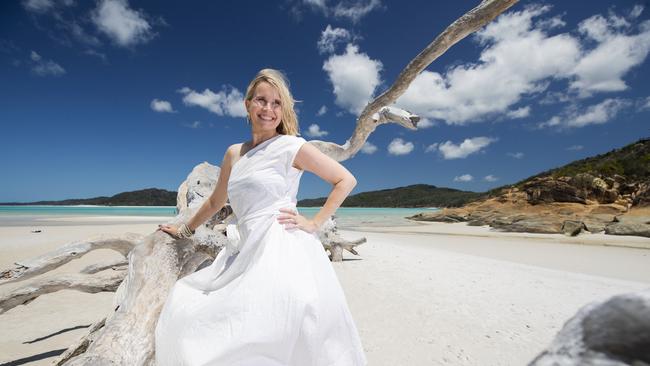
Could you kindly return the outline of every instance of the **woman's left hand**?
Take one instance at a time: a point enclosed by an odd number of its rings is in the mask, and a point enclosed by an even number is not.
[[[278,210],[284,214],[278,215],[278,222],[283,225],[287,229],[291,229],[296,228],[300,229],[309,233],[313,233],[317,231],[318,227],[313,221],[308,219],[301,215],[295,210],[290,208],[281,208]]]

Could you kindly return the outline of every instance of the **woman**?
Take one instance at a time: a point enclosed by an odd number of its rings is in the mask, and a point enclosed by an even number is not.
[[[325,220],[333,214],[356,184],[356,180],[348,170],[297,135],[298,126],[293,99],[284,76],[278,71],[264,68],[247,87],[245,103],[252,134],[251,141],[230,146],[226,151],[215,190],[195,215],[182,226],[161,225],[160,229],[176,237],[188,237],[199,226],[223,207],[228,199],[237,219],[237,229],[228,231],[230,245],[219,253],[211,265],[177,281],[170,292],[156,326],[156,361],[158,365],[248,365],[252,366],[283,365],[366,365],[366,360],[356,328],[339,282],[316,234]],[[325,204],[313,219],[307,219],[296,211],[296,195],[301,175],[305,171],[311,171],[334,186]]]

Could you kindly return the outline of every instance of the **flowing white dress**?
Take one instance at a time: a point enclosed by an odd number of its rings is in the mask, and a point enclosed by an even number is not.
[[[305,140],[297,136],[279,135],[263,142],[242,156],[233,166],[228,185],[228,197],[237,220],[236,231],[232,225],[228,230],[230,245],[219,253],[211,265],[181,279],[171,289],[158,321],[155,332],[155,356],[157,365],[310,366],[347,366],[366,365],[366,359],[358,333],[336,274],[317,236],[298,229],[285,229],[277,220],[279,208],[288,207],[295,209],[297,192],[302,171],[292,167],[295,156]]]

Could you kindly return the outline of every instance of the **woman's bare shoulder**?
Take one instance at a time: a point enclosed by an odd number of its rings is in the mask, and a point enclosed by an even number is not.
[[[225,156],[225,160],[229,162],[231,167],[245,152],[245,143],[236,143],[231,145],[227,148]]]

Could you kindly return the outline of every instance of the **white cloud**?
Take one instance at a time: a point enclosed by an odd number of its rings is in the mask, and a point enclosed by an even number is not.
[[[101,0],[93,13],[92,19],[98,30],[104,33],[117,44],[126,47],[148,42],[154,36],[151,25],[146,18],[147,17],[142,11],[138,11],[131,8],[126,0]]]
[[[579,110],[576,106],[570,106],[560,115],[554,116],[546,122],[539,124],[540,128],[548,127],[575,128],[584,127],[593,124],[603,124],[614,118],[621,110],[631,105],[630,101],[618,98],[609,98],[597,104],[589,106],[583,110]]]
[[[422,116],[417,124],[417,128],[420,129],[428,128],[432,127],[436,125],[436,123],[429,119]]]
[[[456,182],[469,182],[473,180],[474,179],[472,175],[468,174],[464,174],[464,175],[454,177],[454,179],[452,179]]]
[[[317,115],[318,116],[320,116],[324,115],[327,111],[327,107],[324,105],[318,110]]]
[[[439,143],[434,143],[429,145],[425,147],[425,153],[432,152],[433,152],[437,151]]]
[[[182,125],[185,127],[187,127],[192,129],[196,129],[201,128],[202,124],[200,121],[194,121],[194,122],[187,124]]]
[[[650,109],[650,95],[648,98],[647,96],[641,107],[642,110],[649,109]]]
[[[522,107],[515,110],[510,111],[506,114],[508,118],[513,119],[518,119],[528,117],[530,114],[530,106],[525,106],[527,107]]]
[[[344,18],[356,23],[363,17],[372,11],[381,7],[381,3],[380,0],[343,0],[334,5],[328,5],[326,0],[303,0],[303,3],[310,8],[319,12],[328,17]],[[293,12],[299,14],[300,10],[294,7]]]
[[[155,99],[153,99],[150,104],[151,109],[157,112],[164,112],[171,113],[175,112],[172,107],[171,103],[167,101]]]
[[[524,157],[524,153],[522,152],[517,152],[513,153],[507,153],[507,155],[516,159],[522,159]]]
[[[368,141],[367,140],[361,148],[361,152],[365,154],[371,154],[375,153],[378,149],[377,146],[373,144]]]
[[[213,113],[221,116],[225,115],[233,117],[246,117],[247,115],[243,99],[243,95],[237,88],[231,88],[228,93],[225,89],[216,93],[207,88],[202,92],[198,92],[187,87],[179,89],[180,94],[184,94],[183,103],[189,106],[198,106],[206,109]]]
[[[366,1],[362,0],[357,0],[355,1],[342,1],[337,4],[333,9],[333,13],[335,17],[343,18],[347,18],[354,22],[357,22],[363,17],[373,10],[378,8],[381,6],[381,2],[378,0],[370,0]]]
[[[55,4],[52,0],[26,0],[22,2],[23,7],[27,10],[39,13],[44,13],[48,11],[53,8]]]
[[[321,36],[317,44],[318,49],[321,54],[330,53],[335,53],[336,45],[340,43],[346,43],[351,40],[351,35],[349,31],[343,28],[333,28],[328,24],[325,30],[322,31]]]
[[[635,27],[635,18],[641,10],[633,8],[628,18],[611,13],[606,17],[596,15],[581,22],[577,32],[554,33],[566,24],[560,17],[544,17],[551,7],[532,5],[521,10],[506,12],[476,34],[475,38],[483,48],[477,61],[454,66],[443,73],[424,71],[419,74],[404,94],[398,100],[397,104],[423,117],[442,120],[449,124],[464,124],[489,120],[496,115],[503,114],[509,118],[523,118],[526,109],[510,110],[523,98],[535,95],[548,89],[553,82],[563,85],[568,82],[569,86],[566,91],[555,92],[559,96],[545,99],[545,104],[573,100],[575,96],[586,97],[598,92],[612,92],[628,88],[623,78],[630,70],[643,62],[650,51],[650,21],[644,21]]]
[[[585,147],[582,145],[574,145],[567,147],[566,150],[571,151],[579,151],[583,149]]]
[[[379,73],[383,66],[380,61],[370,59],[365,53],[359,53],[358,47],[352,44],[348,44],[345,53],[341,55],[333,55],[323,64],[323,70],[327,72],[329,79],[333,86],[333,91],[336,97],[336,104],[353,114],[358,115],[368,103],[380,81]]]
[[[405,155],[410,153],[414,148],[414,144],[411,142],[406,142],[400,138],[396,138],[391,141],[388,147],[388,152],[392,155]]]
[[[631,11],[630,12],[630,17],[632,18],[636,18],[641,15],[642,11],[643,13],[644,7],[641,5],[635,5]]]
[[[62,66],[55,62],[51,60],[46,60],[42,58],[39,54],[32,50],[30,54],[31,64],[31,71],[35,74],[39,76],[60,76],[66,73],[66,70]]]
[[[478,152],[497,140],[496,138],[484,137],[476,137],[465,139],[461,144],[457,145],[449,141],[442,143],[438,146],[439,151],[440,151],[445,159],[454,159],[465,158],[471,154]]]
[[[626,90],[628,87],[622,77],[634,67],[641,64],[646,58],[650,49],[650,27],[646,21],[643,31],[635,35],[626,34],[631,25],[628,21],[611,13],[607,18],[600,15],[593,16],[581,22],[579,26],[579,31],[588,38],[597,42],[597,46],[585,54],[575,67],[574,72],[576,76],[575,80],[571,82],[570,88],[578,92],[581,97],[587,97],[596,92],[612,92]]]
[[[327,131],[321,130],[319,125],[315,124],[311,124],[308,129],[306,133],[307,136],[312,137],[320,137],[325,136],[329,134]]]
[[[483,179],[488,182],[494,182],[498,180],[499,180],[499,178],[494,176],[495,175],[488,175],[483,178]]]
[[[450,124],[463,124],[474,121],[480,121],[494,114],[507,113],[510,107],[520,101],[523,96],[540,92],[548,86],[546,79],[567,76],[572,69],[580,53],[579,42],[568,34],[549,36],[544,29],[534,25],[533,19],[548,11],[548,7],[529,7],[521,11],[506,13],[477,33],[476,38],[484,48],[476,64],[472,63],[452,67],[443,75],[436,72],[425,71],[418,75],[397,104],[424,117],[443,120]]]

